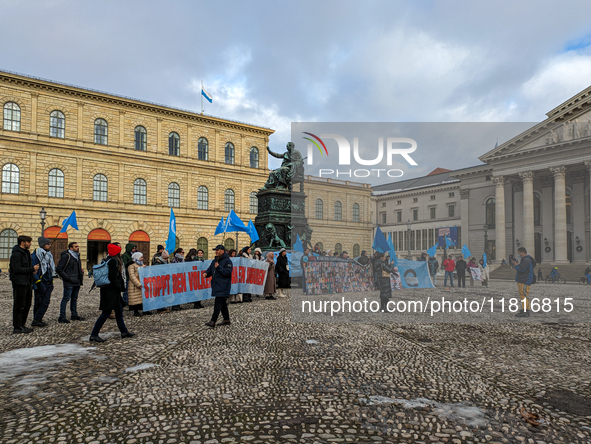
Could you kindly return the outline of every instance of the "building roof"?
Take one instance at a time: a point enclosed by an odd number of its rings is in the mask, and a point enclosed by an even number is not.
[[[427,175],[428,176],[435,175],[437,174],[444,173],[452,171],[452,170],[447,169],[439,167],[438,167]]]

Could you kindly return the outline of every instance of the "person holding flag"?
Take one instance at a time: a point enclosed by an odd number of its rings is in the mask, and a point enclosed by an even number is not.
[[[429,272],[433,285],[436,286],[436,275],[439,268],[439,264],[436,258],[436,252],[438,244],[437,243],[427,250],[427,254],[431,257],[426,261],[428,262]]]

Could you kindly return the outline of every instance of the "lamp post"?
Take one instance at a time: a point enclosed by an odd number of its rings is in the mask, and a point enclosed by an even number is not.
[[[411,226],[410,219],[408,219],[407,228],[407,239],[408,251],[407,260],[412,260],[411,249],[410,240]]]
[[[490,255],[489,256],[488,247],[488,226],[486,223],[483,228],[484,228],[484,251],[486,254],[488,259]]]
[[[47,213],[44,209],[44,207],[42,207],[42,209],[39,213],[39,214],[41,221],[41,226],[42,230],[41,232],[41,236],[44,236],[45,218],[46,220]]]

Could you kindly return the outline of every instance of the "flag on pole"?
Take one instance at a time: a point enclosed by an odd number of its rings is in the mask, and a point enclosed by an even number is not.
[[[487,265],[487,257],[486,253],[483,253],[483,263],[484,261],[483,267],[486,267]]]
[[[384,253],[390,250],[386,239],[384,235],[379,226],[378,226],[375,233],[374,241],[372,247],[375,250],[381,253]]]
[[[258,232],[257,232],[256,228],[253,223],[252,220],[249,220],[248,227],[247,225],[248,233],[251,239],[251,243],[253,243],[259,240]]]
[[[437,248],[438,247],[438,243],[437,243],[431,247],[427,250],[427,254],[431,257],[435,257]]]
[[[464,244],[462,248],[462,254],[464,258],[467,258],[471,256],[471,253],[466,244]]]
[[[215,231],[214,235],[216,235],[220,234],[224,232],[224,219],[222,215],[221,220],[218,224]]]
[[[391,233],[390,234],[389,232],[387,241],[389,248],[390,256],[390,260],[393,261],[394,266],[398,265],[397,264],[397,258],[395,250],[393,244]]]
[[[76,230],[80,230],[78,228],[76,216],[76,214],[74,210],[69,217],[63,222],[63,226],[59,233],[63,233],[67,231],[68,227],[70,227],[70,226]]]
[[[206,90],[202,84],[202,96],[206,98],[207,101],[209,101],[209,103],[212,103],[212,98],[211,94],[209,94]]]
[[[173,254],[176,248],[177,229],[176,224],[176,218],[174,214],[172,207],[171,209],[169,225],[169,231],[168,238],[166,242],[166,248],[167,252],[171,255]]]
[[[249,232],[248,228],[244,224],[237,214],[231,209],[227,217],[224,229],[224,232]]]
[[[450,248],[450,247],[455,245],[455,243],[446,235],[445,234],[446,248]]]

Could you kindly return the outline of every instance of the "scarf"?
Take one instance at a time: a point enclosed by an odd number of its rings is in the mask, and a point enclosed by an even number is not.
[[[51,272],[51,276],[53,279],[54,275],[55,265],[53,257],[51,252],[40,247],[36,251],[36,255],[38,259],[41,270],[41,275],[45,275],[49,268]]]
[[[175,255],[175,263],[185,262],[184,261],[184,256],[178,253],[176,254]]]

